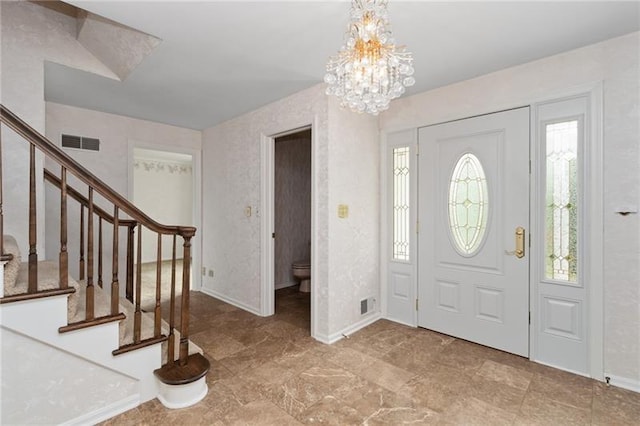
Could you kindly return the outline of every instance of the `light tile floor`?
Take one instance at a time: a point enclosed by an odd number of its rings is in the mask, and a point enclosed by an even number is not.
[[[203,348],[213,367],[208,375],[209,393],[204,400],[192,407],[178,410],[166,410],[156,399],[104,423],[130,425],[142,424],[273,425],[320,424],[343,425],[455,424],[462,425],[640,425],[640,394],[604,385],[595,381],[530,362],[526,359],[423,329],[416,329],[381,320],[333,345],[323,345],[310,338],[310,318],[309,295],[297,292],[295,287],[278,291],[276,295],[276,316],[261,318],[199,293],[193,293],[191,300],[192,340]]]

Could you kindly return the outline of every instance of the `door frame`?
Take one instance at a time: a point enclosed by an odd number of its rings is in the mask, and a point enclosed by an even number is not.
[[[134,194],[134,148],[191,155],[192,161],[192,186],[193,196],[192,215],[193,225],[197,230],[191,244],[192,250],[191,255],[192,259],[191,270],[191,290],[197,291],[201,291],[202,285],[202,275],[201,271],[202,257],[202,182],[201,159],[201,150],[187,147],[177,146],[170,146],[145,142],[133,139],[128,139],[128,199],[132,202]]]
[[[536,138],[535,112],[537,105],[577,96],[588,96],[590,112],[588,119],[590,135],[588,140],[589,192],[585,195],[588,199],[586,206],[588,221],[584,228],[583,235],[589,242],[588,253],[590,265],[588,270],[589,278],[588,305],[589,313],[587,323],[589,342],[589,376],[600,381],[604,380],[604,246],[603,229],[604,225],[603,146],[603,81],[595,82],[562,89],[552,90],[539,97],[531,97],[505,105],[492,111],[483,111],[453,120],[445,120],[408,128],[393,128],[381,133],[381,237],[381,288],[383,315],[389,319],[387,310],[388,284],[389,240],[391,233],[388,217],[388,204],[391,197],[387,176],[390,147],[388,141],[389,135],[405,131],[416,130],[421,127],[430,126],[525,106],[530,106],[530,158],[531,162],[530,189],[530,228],[532,236],[537,229],[539,205],[537,197],[538,171],[538,142]],[[531,274],[539,265],[540,259],[532,254],[530,261],[529,290],[530,288],[529,307],[531,314],[531,322],[529,332],[529,348],[530,360],[536,346],[535,335],[531,329],[538,321],[534,304],[536,287]],[[414,292],[418,293],[418,279],[417,274],[413,277]],[[407,325],[417,326],[417,314],[415,322]],[[417,209],[417,199],[412,203]],[[416,233],[412,233],[413,237],[417,239]],[[529,253],[534,253],[533,246]]]
[[[411,307],[417,298],[417,287],[418,247],[416,234],[418,230],[417,217],[417,195],[418,169],[417,165],[418,143],[418,127],[412,129],[381,134],[380,155],[381,197],[380,230],[381,234],[380,255],[381,301],[381,312],[384,318],[389,318],[389,311],[394,309],[389,307],[390,275],[399,269],[398,265],[409,272],[411,281],[408,297]],[[410,220],[412,227],[410,231],[410,253],[408,262],[393,260],[392,255],[391,243],[393,238],[393,219],[391,202],[393,195],[391,190],[393,183],[392,170],[393,150],[398,147],[409,147],[411,156],[410,163]],[[418,320],[418,309],[402,309],[404,318],[395,317],[394,321],[410,326],[416,327]]]
[[[312,123],[293,124],[269,135],[262,133],[260,142],[261,182],[261,194],[260,211],[255,213],[260,216],[261,230],[261,240],[260,269],[261,273],[260,284],[260,316],[269,316],[275,314],[275,244],[272,235],[275,230],[275,139],[284,136],[305,130],[311,129],[311,259],[311,271],[318,271],[317,264],[317,238],[315,238],[317,227],[317,169],[317,141],[318,117],[315,115]],[[311,336],[315,338],[318,334],[316,330],[317,326],[317,286],[311,285]]]
[[[584,222],[580,229],[583,248],[581,252],[589,266],[582,270],[585,274],[586,298],[588,317],[585,322],[588,341],[588,372],[587,376],[604,382],[604,200],[603,91],[604,87],[602,80],[594,83],[557,91],[551,96],[531,102],[530,128],[531,132],[531,176],[530,227],[532,238],[540,239],[542,222],[540,192],[542,161],[539,143],[537,111],[539,106],[586,96],[588,108],[584,153],[584,162],[589,169],[582,172],[581,177],[586,179],[582,184],[584,190],[582,203]],[[537,345],[535,329],[540,321],[537,310],[539,273],[542,261],[538,247],[531,247],[530,271],[530,360],[538,362],[534,357],[537,352]],[[583,372],[571,371],[582,376]],[[556,369],[561,367],[549,364]]]

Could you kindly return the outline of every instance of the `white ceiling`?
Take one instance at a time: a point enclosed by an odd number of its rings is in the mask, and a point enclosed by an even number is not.
[[[45,98],[50,101],[156,121],[196,129],[206,128],[321,82],[326,62],[340,47],[348,16],[349,3],[342,1],[228,1],[224,2],[86,1],[69,0],[68,3],[160,38],[163,42],[122,82],[117,81],[50,63],[46,65]],[[442,86],[635,31],[640,30],[640,2],[587,1],[583,2],[413,2],[391,0],[389,7],[390,19],[396,40],[413,52],[417,83],[405,96]]]

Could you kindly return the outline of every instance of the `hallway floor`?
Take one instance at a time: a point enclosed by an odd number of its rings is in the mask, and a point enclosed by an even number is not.
[[[416,329],[381,320],[333,345],[320,344],[310,337],[310,298],[293,287],[276,291],[276,315],[268,318],[258,317],[200,293],[192,293],[192,340],[203,348],[212,365],[208,378],[209,392],[204,400],[192,407],[168,411],[156,399],[104,423],[111,425],[161,424],[210,425],[282,425],[313,424],[351,425],[446,424],[469,425],[633,425],[640,419],[640,395],[531,362],[523,358],[422,329]]]

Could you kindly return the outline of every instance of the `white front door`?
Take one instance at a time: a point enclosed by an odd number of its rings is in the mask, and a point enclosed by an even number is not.
[[[529,107],[516,109],[427,127],[419,129],[419,218],[418,257],[419,326],[520,355],[529,355]]]

